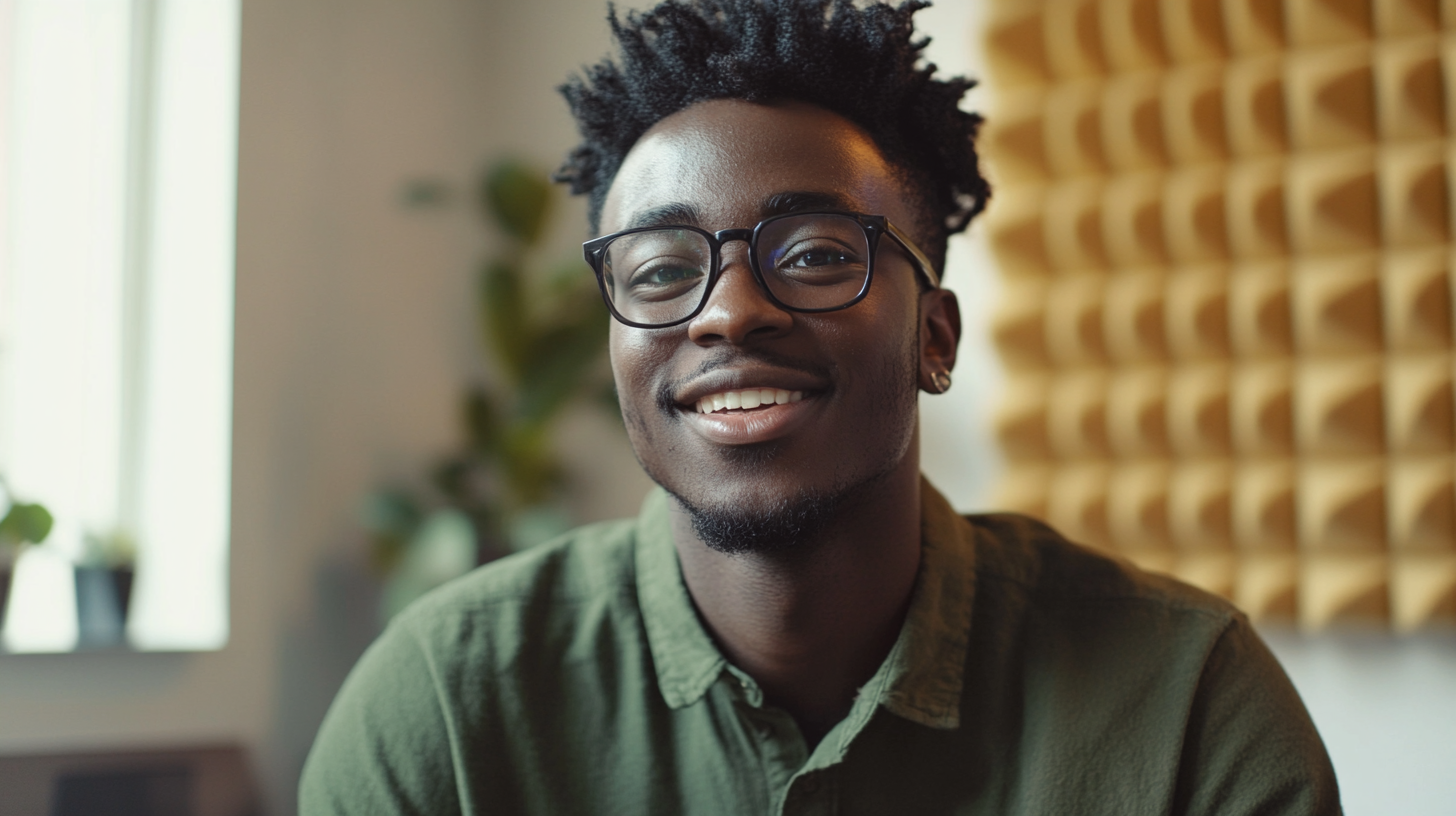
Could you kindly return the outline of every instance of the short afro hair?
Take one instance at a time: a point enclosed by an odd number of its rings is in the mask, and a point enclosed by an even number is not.
[[[608,19],[620,49],[620,64],[607,58],[561,85],[583,138],[553,178],[588,198],[591,229],[598,232],[604,198],[627,153],[644,133],[660,120],[701,101],[726,98],[757,102],[791,99],[816,105],[846,118],[866,131],[891,164],[903,171],[912,191],[920,192],[921,230],[933,245],[924,247],[939,264],[943,259],[947,236],[962,230],[985,206],[990,190],[981,174],[974,142],[982,117],[958,109],[960,99],[975,83],[964,78],[934,79],[935,65],[919,63],[928,38],[914,39],[912,15],[930,3],[911,0],[894,7],[880,1],[859,8],[853,0],[666,0],[647,12],[628,11],[624,23],[609,2]]]

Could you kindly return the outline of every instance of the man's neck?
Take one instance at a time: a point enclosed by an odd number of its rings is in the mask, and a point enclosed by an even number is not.
[[[873,495],[846,502],[816,541],[791,554],[725,554],[707,547],[693,533],[690,519],[680,507],[674,518],[674,532],[686,585],[706,626],[728,659],[760,683],[769,702],[793,715],[811,746],[848,713],[858,689],[872,677],[896,641],[907,608],[920,560],[920,517],[918,461],[910,461],[874,484]]]

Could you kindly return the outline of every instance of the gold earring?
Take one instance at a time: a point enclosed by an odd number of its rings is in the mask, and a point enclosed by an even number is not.
[[[934,393],[941,394],[945,393],[951,387],[951,378],[949,372],[943,369],[939,369],[931,374],[932,385]]]

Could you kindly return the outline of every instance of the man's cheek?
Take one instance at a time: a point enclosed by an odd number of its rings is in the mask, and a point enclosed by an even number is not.
[[[636,405],[622,399],[619,393],[619,403],[624,423],[628,432],[629,439],[640,456],[651,435],[649,427],[642,413]]]
[[[654,408],[654,375],[656,366],[642,354],[642,350],[613,336],[610,350],[610,357],[619,406],[633,445],[642,454],[641,446],[651,437],[649,425]]]

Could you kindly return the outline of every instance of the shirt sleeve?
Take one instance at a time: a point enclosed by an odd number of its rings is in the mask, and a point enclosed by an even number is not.
[[[1217,641],[1206,662],[1187,723],[1173,813],[1200,816],[1337,816],[1341,811],[1334,772],[1324,746],[1300,698],[1277,661],[1243,616],[1237,616]]]
[[[435,668],[408,628],[394,625],[369,648],[349,676],[328,711],[305,764],[300,785],[299,813],[303,816],[371,816],[375,814],[394,816],[444,816],[461,813],[447,719],[441,705]]]

